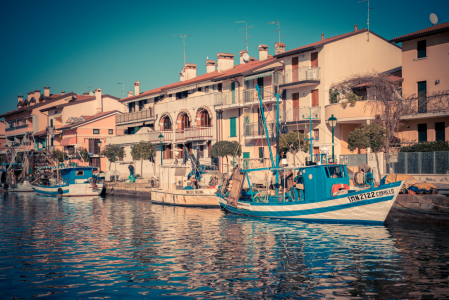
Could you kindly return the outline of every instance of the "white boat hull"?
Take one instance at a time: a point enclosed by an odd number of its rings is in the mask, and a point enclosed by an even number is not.
[[[151,201],[155,203],[171,205],[180,206],[200,207],[215,208],[219,208],[218,200],[220,200],[215,193],[215,189],[182,190],[169,191],[167,190],[157,190],[155,189],[151,191]]]
[[[25,182],[18,183],[15,187],[11,188],[11,187],[8,188],[8,192],[34,192],[33,186],[27,181],[23,181]]]
[[[361,223],[380,224],[384,222],[402,186],[402,182],[397,182],[376,188],[363,190],[313,202],[304,201],[273,203],[260,203],[239,201],[236,207],[229,205],[226,199],[220,197],[219,202],[222,207],[230,212],[250,216],[282,219],[286,219],[321,222],[356,223]]]
[[[76,184],[65,185],[57,186],[33,186],[34,191],[39,194],[43,195],[56,196],[72,197],[81,196],[98,196],[101,192],[103,188],[103,184],[97,184],[95,189],[91,183],[78,183]]]

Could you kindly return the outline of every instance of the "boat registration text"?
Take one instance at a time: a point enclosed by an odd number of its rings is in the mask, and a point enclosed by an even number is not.
[[[373,192],[369,192],[357,195],[351,196],[348,197],[350,203],[351,202],[361,201],[364,200],[371,199],[383,196],[390,195],[394,194],[394,189],[387,189],[389,190],[385,190]]]

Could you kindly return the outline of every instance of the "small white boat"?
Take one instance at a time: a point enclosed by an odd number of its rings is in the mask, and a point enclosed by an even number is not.
[[[21,182],[16,184],[15,186],[11,187],[8,188],[8,192],[34,192],[33,186],[31,185],[29,181],[25,180]]]
[[[57,179],[55,184],[47,185],[39,185],[33,186],[34,191],[39,194],[53,196],[63,196],[67,197],[82,196],[99,196],[103,188],[103,183],[96,182],[98,178],[92,172],[97,169],[94,167],[86,167],[74,166],[72,167],[41,167],[44,169],[52,169],[57,171]]]

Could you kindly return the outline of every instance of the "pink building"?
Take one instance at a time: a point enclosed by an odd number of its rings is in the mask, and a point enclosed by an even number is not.
[[[5,123],[4,121],[0,121],[0,154],[4,154],[5,152],[6,141],[5,130]]]

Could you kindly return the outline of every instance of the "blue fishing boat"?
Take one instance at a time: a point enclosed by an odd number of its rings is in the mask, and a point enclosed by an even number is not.
[[[341,164],[320,164],[323,160],[319,157],[306,166],[289,168],[285,167],[279,167],[279,153],[276,154],[276,160],[273,159],[270,143],[270,137],[266,135],[272,166],[268,168],[248,169],[234,167],[231,178],[220,187],[217,193],[219,205],[228,212],[247,216],[319,222],[382,224],[385,220],[402,186],[402,182],[374,186],[373,174],[367,172],[365,178],[365,188],[350,188],[350,180],[346,166]],[[255,174],[262,174],[268,180],[263,184],[251,185],[252,177],[262,177]],[[256,86],[259,97],[262,119],[267,133],[266,122],[258,86]],[[279,121],[277,121],[276,137],[279,133]],[[279,95],[276,94],[278,108],[279,106]]]
[[[99,178],[92,172],[97,169],[96,167],[86,166],[60,166],[56,167],[39,167],[38,169],[41,173],[40,185],[33,185],[33,188],[36,193],[44,195],[56,196],[60,196],[60,195],[69,197],[74,196],[98,196],[101,192],[103,188],[103,183],[99,182]]]

